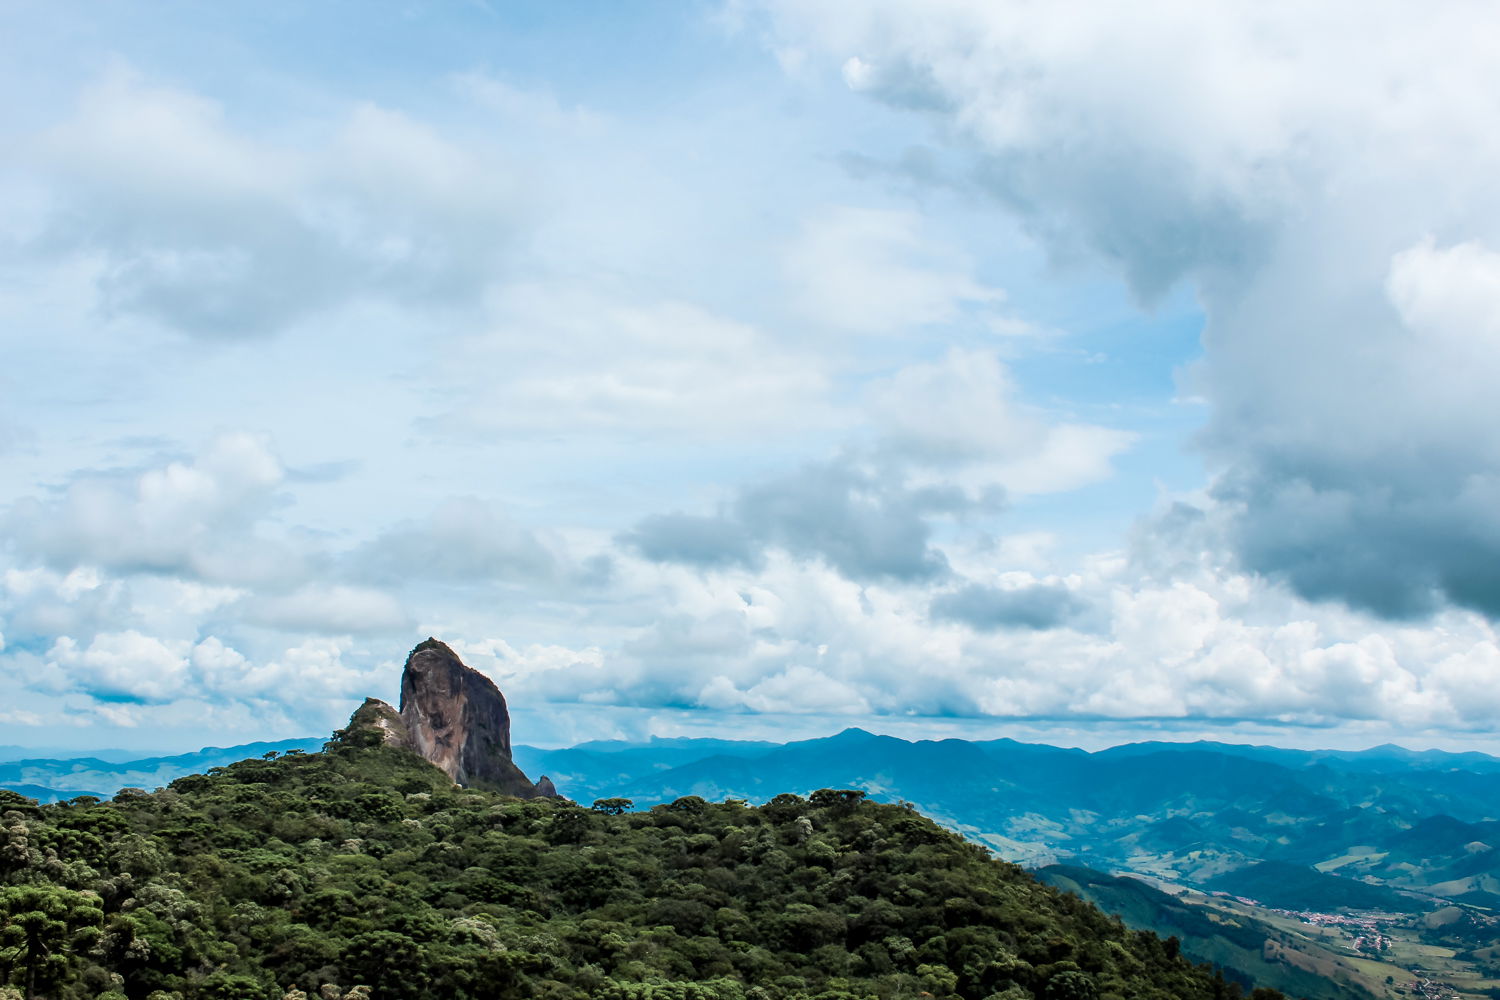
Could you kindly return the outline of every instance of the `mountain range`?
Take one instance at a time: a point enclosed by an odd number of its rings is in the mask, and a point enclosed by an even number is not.
[[[562,750],[515,745],[514,763],[527,774],[549,774],[559,794],[584,803],[600,798],[625,797],[643,807],[689,795],[764,801],[781,792],[840,786],[862,790],[878,801],[905,801],[1006,858],[1035,867],[1063,862],[1247,895],[1246,873],[1265,861],[1287,866],[1254,884],[1256,899],[1296,908],[1312,898],[1374,901],[1377,897],[1347,884],[1382,887],[1384,905],[1422,910],[1438,899],[1486,907],[1500,904],[1500,759],[1477,753],[1416,752],[1388,746],[1364,751],[1307,751],[1216,743],[1137,743],[1094,752],[1013,741],[909,741],[852,728],[831,737],[782,744],[711,739],[655,739],[639,742],[595,741]],[[156,788],[180,776],[270,752],[317,749],[324,741],[311,739],[254,744],[122,763],[93,758],[29,759],[0,764],[0,785],[49,802],[82,794],[109,796],[122,787]]]

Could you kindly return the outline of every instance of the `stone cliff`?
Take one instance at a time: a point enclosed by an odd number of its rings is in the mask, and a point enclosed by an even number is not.
[[[489,678],[465,665],[449,646],[431,637],[414,648],[407,659],[401,682],[401,706],[399,712],[386,703],[370,697],[351,717],[350,730],[378,731],[383,742],[412,750],[440,768],[459,785],[525,797],[557,795],[550,780],[544,776],[534,785],[511,760],[510,716],[504,696]]]

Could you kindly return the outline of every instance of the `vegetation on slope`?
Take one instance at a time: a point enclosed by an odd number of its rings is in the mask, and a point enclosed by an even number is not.
[[[1128,926],[1178,938],[1183,954],[1195,960],[1209,962],[1224,969],[1226,975],[1261,983],[1308,1000],[1368,1000],[1369,994],[1355,986],[1267,957],[1266,941],[1284,937],[1277,928],[1244,916],[1229,919],[1225,914],[1163,892],[1135,878],[1117,877],[1080,867],[1057,865],[1038,869],[1036,876],[1050,885],[1081,896],[1105,912],[1118,916]]]
[[[1411,907],[1411,902],[1390,888],[1325,874],[1309,867],[1277,861],[1267,861],[1222,875],[1207,883],[1211,888],[1258,900],[1270,906],[1296,910],[1332,910],[1341,908],[1401,911]]]
[[[557,800],[523,801],[454,787],[426,761],[355,731],[331,743],[327,752],[244,761],[151,794],[126,790],[107,803],[88,799],[40,807],[11,793],[0,793],[0,981],[54,1000],[282,1000],[284,995],[371,996],[376,999],[554,997],[768,1000],[915,997],[1069,1000],[1220,1000],[1240,990],[1177,955],[1176,943],[1128,929],[1075,897],[1063,895],[904,807],[874,804],[855,791],[779,796],[761,808],[687,798],[635,813],[616,800],[587,808]]]

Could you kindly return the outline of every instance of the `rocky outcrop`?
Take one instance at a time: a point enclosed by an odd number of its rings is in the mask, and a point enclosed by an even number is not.
[[[556,790],[545,776],[534,785],[512,761],[509,712],[504,696],[489,678],[465,665],[449,646],[431,637],[414,648],[407,659],[401,682],[401,703],[399,712],[386,703],[370,697],[352,716],[349,731],[378,732],[382,743],[411,749],[441,769],[459,785],[525,797],[556,796]]]
[[[392,706],[381,700],[367,697],[365,701],[351,717],[348,729],[352,731],[372,730],[378,732],[383,743],[405,747],[409,745],[408,730],[399,713]]]

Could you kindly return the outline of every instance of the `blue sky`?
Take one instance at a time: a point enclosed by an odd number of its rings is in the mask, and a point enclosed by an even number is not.
[[[0,85],[26,99],[0,109],[0,718],[9,744],[169,749],[326,732],[367,694],[394,697],[403,652],[429,633],[448,640],[508,693],[520,742],[554,744],[607,735],[816,735],[854,724],[905,735],[1008,735],[1093,746],[1141,736],[1240,738],[1296,745],[1500,746],[1500,437],[1491,387],[1500,371],[1500,227],[1494,13],[1483,6],[1368,4],[1047,9],[975,0],[567,4],[450,3],[4,5]]]

